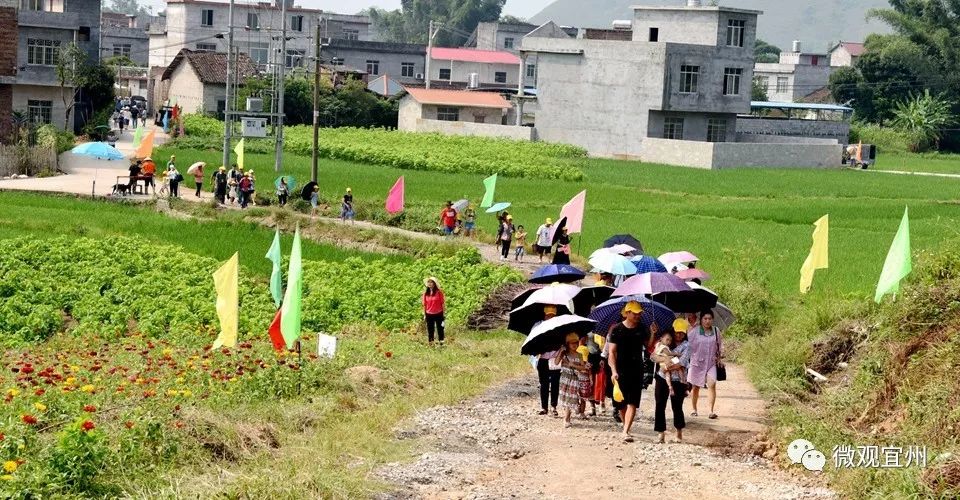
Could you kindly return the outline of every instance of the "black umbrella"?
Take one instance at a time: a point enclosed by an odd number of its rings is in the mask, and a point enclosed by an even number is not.
[[[691,289],[683,291],[659,293],[651,296],[652,300],[665,305],[675,312],[680,313],[694,313],[713,309],[717,305],[718,297],[714,292],[706,288],[691,282],[687,282]]]
[[[628,234],[618,234],[611,237],[604,241],[603,248],[609,248],[619,244],[626,244],[636,249],[639,254],[644,253],[642,243],[632,235]]]
[[[533,329],[521,348],[521,354],[528,355],[536,355],[555,350],[563,346],[565,337],[570,333],[576,333],[580,338],[589,333],[594,329],[596,322],[590,319],[574,315],[563,315],[546,320],[539,324]]]
[[[557,244],[562,233],[562,229],[566,227],[567,221],[567,217],[563,217],[552,227],[550,235],[551,241],[553,245]]]
[[[511,310],[509,314],[509,319],[507,327],[510,330],[525,334],[529,334],[534,326],[539,322],[544,321],[544,310],[545,304],[535,303],[531,303],[516,309]],[[557,315],[569,315],[573,313],[567,305],[553,305],[557,310]]]
[[[584,316],[589,315],[593,307],[598,305],[610,299],[615,289],[612,287],[604,285],[597,285],[595,286],[583,287],[578,295],[573,298],[575,313]]]
[[[310,199],[315,187],[318,186],[318,183],[311,181],[304,185],[301,191],[301,198],[306,201],[310,201]]]

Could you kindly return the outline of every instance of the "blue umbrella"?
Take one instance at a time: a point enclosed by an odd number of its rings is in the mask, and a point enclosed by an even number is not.
[[[507,202],[500,202],[495,204],[486,210],[486,213],[494,213],[502,211],[511,206],[511,203]]]
[[[537,270],[534,274],[528,281],[532,283],[547,284],[555,282],[566,283],[582,280],[585,276],[584,272],[572,266],[564,264],[550,264],[544,266]]]
[[[658,260],[653,257],[644,255],[642,256],[637,256],[630,260],[636,266],[638,274],[653,272],[667,272],[666,267]]]
[[[115,148],[104,142],[88,142],[75,147],[70,151],[75,154],[89,156],[110,160],[119,160],[124,159],[124,155]]]
[[[594,332],[605,335],[611,326],[623,320],[622,309],[627,302],[634,301],[640,302],[643,308],[641,316],[641,322],[644,328],[648,328],[654,321],[658,326],[661,332],[671,329],[676,315],[671,309],[659,303],[650,300],[640,295],[632,295],[634,296],[617,297],[609,300],[599,305],[589,314],[589,318],[597,321]]]

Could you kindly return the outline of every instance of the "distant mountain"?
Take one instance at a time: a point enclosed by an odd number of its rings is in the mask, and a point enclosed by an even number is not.
[[[765,11],[759,18],[758,34],[760,38],[789,51],[792,40],[802,40],[804,50],[815,51],[825,51],[829,43],[841,40],[860,42],[870,33],[890,31],[886,25],[876,20],[866,21],[865,17],[869,9],[889,7],[888,0],[811,0],[799,1],[777,0],[720,0],[719,5]],[[563,25],[601,28],[610,26],[613,20],[632,19],[631,5],[663,6],[668,5],[686,5],[686,0],[557,0],[530,19],[535,24],[551,20]]]

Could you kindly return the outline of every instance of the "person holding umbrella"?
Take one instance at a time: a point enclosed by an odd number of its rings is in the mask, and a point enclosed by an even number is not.
[[[622,311],[623,321],[613,327],[608,339],[609,349],[608,355],[611,371],[611,382],[618,384],[624,398],[620,408],[620,415],[623,421],[623,441],[631,444],[634,440],[630,432],[640,402],[643,386],[644,372],[652,337],[658,330],[655,323],[651,324],[650,331],[645,331],[640,320],[644,309],[638,301],[630,301],[625,304]]]
[[[281,176],[279,184],[276,190],[276,194],[278,198],[278,204],[282,207],[286,205],[288,199],[289,193],[289,188],[287,182],[286,177]]]
[[[193,174],[196,186],[195,195],[198,198],[202,198],[202,188],[204,177],[203,164],[195,164],[195,168]],[[171,161],[174,159],[171,157]]]
[[[709,393],[708,398],[710,408],[709,419],[717,419],[715,411],[717,374],[717,367],[722,364],[723,353],[722,349],[723,343],[719,329],[713,326],[714,314],[711,310],[701,312],[699,326],[691,328],[688,333],[689,349],[689,368],[688,381],[692,386],[691,396],[693,409],[692,416],[698,416],[698,400],[701,387],[706,387]]]
[[[445,298],[443,293],[439,286],[437,278],[433,277],[429,277],[424,280],[426,289],[422,297],[422,301],[427,329],[429,345],[433,347],[434,333],[436,331],[440,346],[442,347],[444,342],[444,326]]]
[[[550,360],[555,359],[561,351],[558,350],[541,354],[538,356],[537,367],[541,405],[541,409],[538,414],[545,415],[548,413],[548,402],[551,403],[552,411],[552,415],[555,417],[559,416],[557,409],[559,396],[561,370],[551,365]],[[558,310],[556,305],[545,305],[543,309],[544,321],[556,317]],[[538,322],[535,326],[542,322]]]
[[[512,222],[513,218],[511,215],[507,215],[501,223],[497,235],[497,239],[501,246],[501,260],[506,260],[509,255],[510,248],[515,230]]]
[[[469,237],[473,237],[475,235],[476,211],[472,203],[470,203],[466,209],[463,214],[464,218],[464,224],[465,236]]]
[[[539,260],[539,262],[543,262],[543,258],[545,255],[549,255],[550,248],[552,247],[552,243],[550,234],[552,225],[553,223],[551,218],[547,218],[544,224],[540,225],[536,234],[536,249]]]
[[[552,263],[557,264],[570,264],[570,239],[567,228],[565,227],[561,229],[559,234],[556,239],[557,248],[554,254]]]

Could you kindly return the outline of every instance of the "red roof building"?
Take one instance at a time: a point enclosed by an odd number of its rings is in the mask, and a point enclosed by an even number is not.
[[[438,86],[461,88],[477,88],[481,87],[516,88],[520,77],[519,72],[521,62],[519,57],[509,52],[463,48],[453,48],[433,47],[428,55],[429,68],[427,78]]]
[[[841,41],[829,50],[831,67],[853,66],[862,55],[866,53],[866,48],[863,43],[849,42],[845,42]]]

